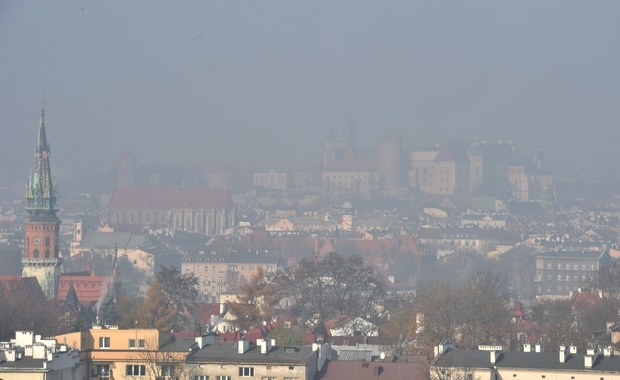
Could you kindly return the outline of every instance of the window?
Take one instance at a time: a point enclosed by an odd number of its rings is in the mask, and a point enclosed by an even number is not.
[[[254,368],[252,367],[239,367],[239,376],[244,377],[249,377],[254,376]]]
[[[547,269],[550,269],[548,270],[552,269],[552,265],[551,264],[547,264]]]
[[[288,366],[289,370],[294,370],[294,366],[289,366],[289,368]]]
[[[557,279],[558,281],[562,281],[562,275],[559,274],[557,277]]]
[[[216,376],[216,380],[231,380],[231,376]]]
[[[131,349],[135,349],[136,347],[136,340],[134,339],[129,339],[129,348]]]
[[[138,339],[138,348],[144,349],[145,347],[145,340],[143,339]]]
[[[260,380],[276,380],[276,377],[262,377],[262,379]]]
[[[48,237],[46,237],[45,242],[45,247],[50,247],[50,238]]]
[[[108,337],[99,337],[99,348],[110,348],[110,338]]]
[[[126,376],[145,376],[146,372],[145,367],[145,365],[127,365],[126,368]]]
[[[163,365],[162,368],[162,376],[165,377],[173,377],[175,374],[175,369],[174,365]]]
[[[209,380],[209,376],[207,375],[197,375],[193,377],[193,380]]]
[[[100,378],[102,379],[106,379],[110,377],[110,374],[109,365],[105,364],[107,365],[97,365],[96,368],[96,372],[95,376]]]

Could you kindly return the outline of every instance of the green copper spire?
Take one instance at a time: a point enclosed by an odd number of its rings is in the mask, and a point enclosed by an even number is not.
[[[34,170],[31,174],[27,188],[27,210],[32,215],[55,215],[57,196],[57,190],[53,180],[49,160],[50,153],[45,130],[45,114],[44,107],[42,104],[37,143],[35,150],[35,161]]]

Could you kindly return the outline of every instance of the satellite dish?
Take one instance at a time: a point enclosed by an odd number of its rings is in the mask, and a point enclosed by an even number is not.
[[[385,360],[385,352],[381,352],[380,354],[380,358],[381,360]]]

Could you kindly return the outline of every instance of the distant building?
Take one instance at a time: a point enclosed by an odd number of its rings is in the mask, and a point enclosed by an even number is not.
[[[401,185],[402,163],[402,141],[400,137],[392,134],[386,134],[380,138],[378,149],[378,167],[380,188],[383,195],[388,197],[397,195]]]
[[[225,235],[235,226],[235,210],[229,190],[220,189],[198,188],[173,189],[163,188],[117,188],[112,197],[108,214],[109,224],[117,231],[141,231],[150,228],[166,228],[172,231],[183,231],[199,233],[209,236]]]
[[[597,273],[599,269],[608,264],[610,259],[607,249],[601,251],[573,251],[547,252],[536,255],[535,260],[536,269],[535,282],[537,285],[537,294],[540,297],[551,298],[567,298],[571,292],[583,286],[593,274]]]
[[[265,273],[273,272],[286,266],[286,262],[282,254],[255,251],[251,252],[209,253],[186,255],[181,265],[182,274],[192,273],[198,278],[200,294],[211,302],[220,302],[220,294],[237,292],[240,284],[247,281],[258,272],[259,268],[263,269]]]
[[[253,187],[266,190],[287,191],[288,187],[288,173],[285,171],[280,171],[276,172],[273,169],[267,172],[253,172]]]
[[[369,200],[373,198],[379,189],[379,178],[377,170],[377,161],[374,159],[357,159],[353,160],[347,160],[333,161],[325,167],[322,173],[322,177],[323,195],[333,199],[344,200],[358,199],[365,200]]]

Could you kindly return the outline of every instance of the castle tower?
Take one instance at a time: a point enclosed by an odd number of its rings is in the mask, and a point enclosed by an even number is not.
[[[35,150],[35,162],[34,169],[31,173],[27,187],[27,205],[26,209],[28,214],[25,224],[25,238],[22,262],[23,269],[21,277],[36,277],[43,291],[48,299],[56,297],[57,285],[61,270],[62,260],[59,256],[59,230],[61,221],[56,215],[56,205],[58,194],[57,189],[53,181],[49,159],[50,152],[45,131],[44,109],[42,105],[37,142]]]

